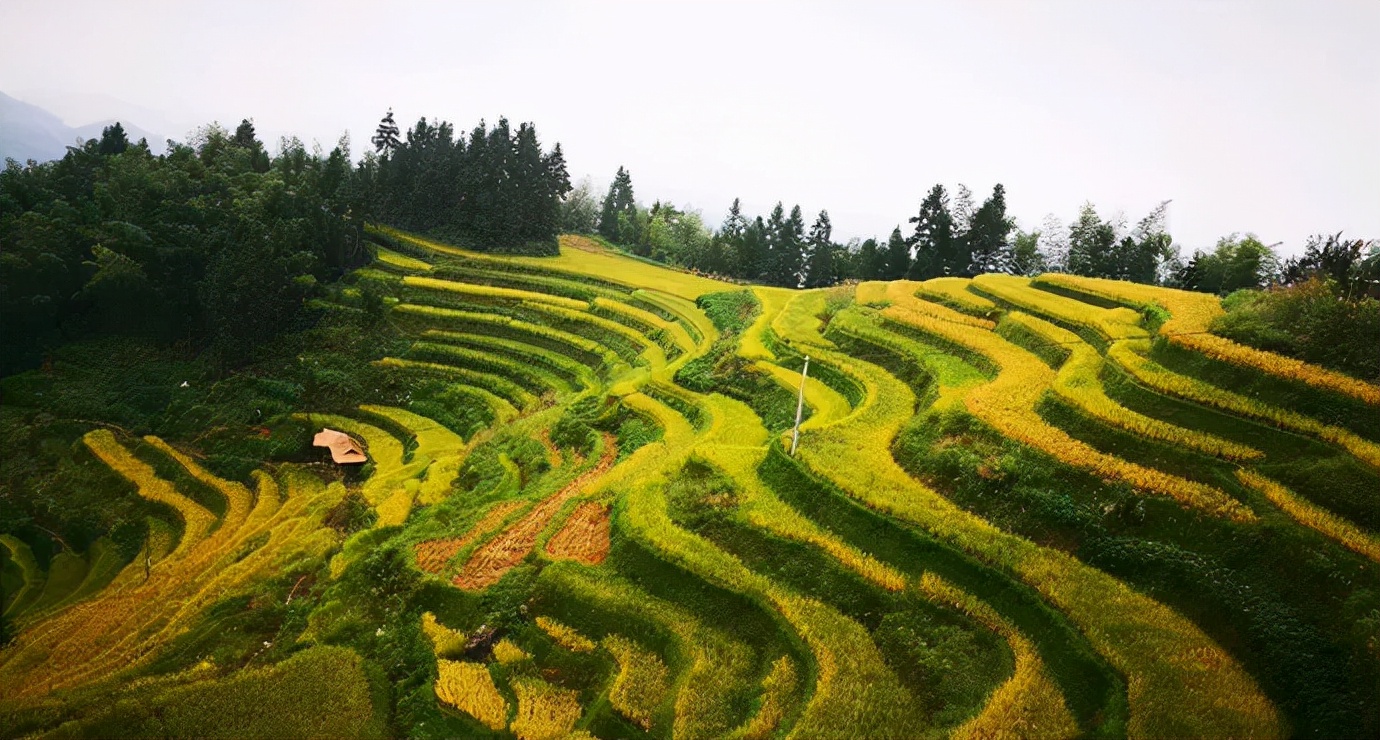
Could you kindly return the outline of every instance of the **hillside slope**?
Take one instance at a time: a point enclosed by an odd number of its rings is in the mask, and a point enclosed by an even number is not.
[[[1380,730],[1380,428],[1376,387],[1203,335],[1215,297],[1059,275],[859,284],[807,291],[736,286],[649,264],[567,235],[558,258],[508,258],[380,229],[378,259],[319,309],[369,362],[321,374],[242,446],[265,451],[237,476],[208,442],[87,430],[74,454],[115,495],[148,504],[135,546],[43,556],[36,542],[0,537],[5,616],[18,632],[0,654],[0,714],[9,735],[56,729],[70,735],[215,733],[224,719],[188,707],[248,713],[270,731],[439,736],[970,737],[1368,735]],[[365,443],[371,463],[344,474],[304,448],[306,435],[326,425]],[[298,675],[311,660],[338,667],[316,674],[340,700],[314,709]],[[333,383],[351,389],[354,407],[313,407]],[[795,455],[789,453],[798,392],[805,414]]]

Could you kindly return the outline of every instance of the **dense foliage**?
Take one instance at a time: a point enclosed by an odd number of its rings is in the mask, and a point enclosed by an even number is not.
[[[139,336],[214,348],[227,363],[238,364],[244,353],[299,321],[306,296],[371,258],[362,238],[362,208],[344,143],[323,157],[308,153],[299,141],[286,141],[278,156],[270,158],[247,120],[233,134],[214,125],[201,130],[190,144],[174,144],[165,155],[153,156],[145,143],[130,144],[116,126],[55,162],[21,164],[10,160],[0,179],[0,322],[5,325],[6,350],[0,360],[0,374],[36,364],[62,342],[94,335]]]
[[[522,123],[514,131],[505,117],[490,129],[482,120],[467,136],[456,136],[450,122],[421,119],[399,141],[391,110],[373,140],[381,156],[366,158],[360,169],[363,186],[368,191],[374,217],[385,223],[415,231],[433,233],[477,249],[554,255],[561,226],[560,200],[572,189],[559,143],[547,153],[542,150],[534,124]]]
[[[1227,313],[1211,325],[1215,333],[1256,348],[1276,352],[1334,369],[1374,382],[1380,382],[1380,308],[1380,300],[1369,297],[1346,301],[1338,284],[1324,277],[1314,276],[1302,282],[1261,290],[1242,290],[1231,294],[1222,302]]]

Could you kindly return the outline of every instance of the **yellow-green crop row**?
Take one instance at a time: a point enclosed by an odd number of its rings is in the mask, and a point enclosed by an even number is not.
[[[920,590],[934,600],[950,604],[964,611],[1006,639],[1012,650],[1016,663],[1013,675],[989,697],[982,711],[954,731],[952,738],[973,739],[1009,736],[1023,738],[1069,738],[1079,735],[1078,727],[1067,707],[1058,686],[1049,674],[1033,643],[1016,628],[985,603],[932,573],[922,575]]]
[[[137,458],[118,442],[111,431],[101,429],[90,432],[83,437],[84,444],[111,469],[138,487],[139,496],[172,507],[183,519],[185,527],[182,539],[177,547],[177,551],[185,552],[204,539],[217,523],[217,519],[210,511],[179,493],[172,484],[158,477],[152,467]]]
[[[463,653],[467,645],[467,637],[464,633],[445,626],[439,623],[432,612],[425,612],[422,616],[422,630],[432,644],[434,653],[439,657]]]
[[[577,350],[603,358],[606,364],[613,366],[620,363],[617,355],[599,343],[581,335],[517,319],[499,314],[465,311],[413,304],[398,304],[394,311],[469,324],[478,324],[493,327],[498,335],[517,340],[530,336],[556,344],[569,346]]]
[[[598,646],[593,641],[581,634],[576,630],[554,619],[544,616],[538,616],[535,621],[538,627],[554,640],[558,645],[573,652],[591,652]]]
[[[597,387],[596,368],[592,368],[567,356],[540,346],[502,337],[482,334],[469,334],[439,330],[428,330],[421,336],[428,340],[436,340],[510,360],[520,364],[532,365],[558,377],[575,380],[590,388]]]
[[[0,543],[9,551],[11,561],[17,565],[21,572],[23,585],[17,593],[4,595],[9,601],[4,605],[4,616],[11,619],[22,612],[30,603],[38,598],[43,588],[44,574],[33,555],[30,547],[22,541],[12,535],[0,535]]]
[[[435,686],[435,693],[440,700],[471,716],[492,730],[502,730],[507,726],[508,704],[499,692],[486,666],[478,663],[437,659],[438,676]]]
[[[448,280],[409,275],[402,278],[402,283],[407,286],[449,292],[486,298],[528,303],[533,302],[555,305],[574,310],[583,310],[588,304],[584,301],[525,290],[479,285]]]
[[[1354,456],[1374,467],[1380,468],[1380,446],[1342,428],[1331,426],[1289,410],[1263,403],[1255,399],[1218,388],[1202,381],[1172,372],[1148,359],[1142,353],[1150,350],[1148,341],[1116,343],[1108,347],[1107,357],[1146,386],[1154,390],[1235,413],[1268,421],[1280,427],[1313,435],[1341,446]]]
[[[1109,341],[1144,338],[1150,335],[1140,324],[1140,315],[1135,310],[1124,307],[1106,309],[1033,287],[1029,279],[1017,276],[993,274],[986,274],[974,278],[973,284],[980,289],[1005,301],[1031,312],[1055,319],[1069,324],[1087,326]]]
[[[807,376],[805,380],[805,403],[812,409],[812,416],[801,425],[802,431],[816,428],[843,418],[852,413],[852,408],[846,398],[814,376]],[[801,374],[797,371],[785,368],[770,362],[758,360],[754,365],[770,376],[777,384],[793,393],[798,393],[801,381]]]
[[[815,346],[832,347],[833,344],[818,333],[823,324],[819,317],[825,310],[827,297],[824,290],[796,291],[783,308],[771,322],[771,327],[778,337],[789,340],[798,351],[808,355],[808,347]]]
[[[799,682],[799,678],[795,664],[788,656],[782,656],[773,663],[772,668],[762,682],[761,700],[757,711],[748,722],[727,736],[735,740],[764,740],[772,736],[783,720],[794,698]]]
[[[254,495],[242,484],[225,480],[211,474],[194,461],[191,457],[179,451],[159,438],[145,435],[144,440],[152,446],[173,459],[185,469],[194,478],[220,493],[226,500],[226,510],[222,518],[222,526],[236,527],[247,518],[254,505]]]
[[[1281,736],[1286,729],[1280,716],[1246,671],[1189,620],[1110,576],[1066,554],[1019,538],[964,510],[907,474],[890,455],[891,442],[912,415],[915,399],[907,386],[880,368],[840,354],[824,352],[827,362],[851,362],[868,388],[860,412],[844,422],[813,433],[796,454],[809,469],[880,512],[916,524],[946,542],[1010,570],[1067,615],[1111,665],[1126,676],[1131,715],[1126,733],[1136,737]]]
[[[577,566],[570,560],[549,565],[542,577],[552,577],[565,593],[576,599],[596,601],[606,608],[619,612],[637,614],[662,626],[671,639],[673,649],[690,664],[675,681],[675,693],[673,737],[719,737],[732,730],[730,703],[752,679],[753,666],[751,649],[677,605],[652,596],[606,574]]]
[[[1060,396],[1089,415],[1109,424],[1146,437],[1177,444],[1231,460],[1248,460],[1261,458],[1263,454],[1252,448],[1203,432],[1167,423],[1135,412],[1119,404],[1107,396],[1099,376],[1104,360],[1098,352],[1075,334],[1054,324],[1021,312],[1014,311],[1007,314],[1007,319],[1024,327],[1041,339],[1064,347],[1070,351],[1069,357],[1056,373],[1053,389]]]
[[[718,336],[718,330],[706,314],[697,307],[693,301],[679,296],[648,289],[640,289],[634,293],[639,298],[677,317],[679,321],[690,327],[698,336],[698,340],[692,339],[691,344],[687,346],[687,350],[692,349],[697,345],[707,348]]]
[[[752,360],[758,359],[775,360],[775,354],[763,343],[763,336],[794,295],[794,292],[786,289],[756,286],[751,289],[760,305],[760,311],[754,322],[742,335],[737,352],[739,356]]]
[[[497,375],[446,364],[388,357],[375,361],[378,366],[426,372],[446,376],[461,381],[469,392],[475,393],[486,399],[500,420],[510,420],[518,415],[518,407],[526,408],[535,402],[535,396],[511,381]]]
[[[419,355],[432,362],[444,359],[444,364],[451,364],[480,373],[495,375],[512,380],[531,393],[542,393],[549,391],[564,392],[574,390],[567,380],[543,369],[531,367],[511,358],[450,344],[422,341],[417,341],[408,350],[409,354]]]
[[[518,704],[516,715],[509,728],[520,740],[559,740],[567,737],[581,717],[582,711],[576,692],[554,686],[540,679],[531,677],[523,677],[513,680],[512,685]]]
[[[701,295],[731,289],[731,284],[670,269],[613,253],[595,246],[591,248],[586,238],[563,234],[560,238],[561,254],[555,258],[516,258],[519,263],[540,265],[607,280],[614,275],[618,281],[634,286],[653,289],[692,301]]]
[[[992,319],[1000,310],[996,303],[967,289],[972,283],[971,279],[959,277],[937,277],[920,283],[917,293],[923,297],[947,305],[960,311],[980,318]]]
[[[657,366],[657,361],[651,358],[660,358],[660,364],[664,365],[664,355],[660,348],[639,332],[623,324],[595,315],[583,310],[585,306],[575,309],[560,305],[529,301],[522,304],[543,313],[568,321],[587,324],[621,337],[635,346],[644,346],[643,354]]]
[[[493,646],[492,652],[494,660],[501,664],[507,665],[519,663],[531,659],[532,656],[515,643],[510,638],[503,638]]]
[[[657,710],[665,698],[669,687],[668,669],[659,656],[628,639],[619,635],[610,635],[603,638],[602,645],[614,658],[618,666],[618,671],[609,689],[609,700],[613,708],[644,730],[650,730]]]
[[[632,534],[667,559],[696,574],[770,606],[793,628],[815,655],[817,669],[815,691],[800,716],[796,731],[806,735],[848,733],[852,722],[866,718],[880,726],[890,726],[900,733],[912,733],[920,729],[910,693],[901,685],[864,629],[832,608],[789,591],[768,578],[754,572],[707,540],[674,525],[669,518],[663,487],[668,474],[683,464],[689,451],[678,453],[670,448],[655,469],[647,465],[625,496],[627,504],[623,519]],[[695,454],[710,456],[739,482],[755,477],[753,448],[709,444],[708,435]],[[722,406],[743,405],[717,395],[712,399]],[[744,417],[757,419],[748,408]],[[751,437],[766,437],[763,429]]]
[[[154,564],[142,558],[126,566],[110,584],[86,600],[51,614],[21,633],[0,659],[0,693],[15,699],[32,698],[52,691],[105,679],[119,671],[135,668],[156,657],[159,649],[187,632],[206,608],[271,571],[287,564],[323,557],[338,541],[335,533],[321,524],[326,515],[345,495],[339,483],[328,487],[313,477],[293,474],[290,468],[285,472],[289,493],[283,504],[262,496],[243,524],[222,526],[210,537],[184,538],[177,548]],[[87,446],[118,473],[140,479],[140,490],[161,501],[180,495],[114,439],[110,433],[100,430],[87,434]],[[261,493],[273,493],[272,489],[261,485]]]
[[[1168,311],[1171,317],[1158,330],[1171,342],[1223,362],[1251,368],[1279,377],[1347,395],[1380,407],[1380,387],[1352,377],[1278,354],[1245,346],[1208,332],[1213,320],[1224,313],[1219,300],[1214,295],[1112,280],[1048,273],[1037,278],[1040,282],[1142,307],[1157,305]]]
[[[941,321],[988,330],[994,329],[996,325],[993,321],[973,316],[953,309],[946,305],[918,299],[917,292],[922,291],[924,284],[912,281],[897,280],[885,284],[885,301],[893,305],[905,305],[911,310]]]
[[[432,265],[424,261],[381,247],[377,247],[377,257],[378,261],[401,270],[417,272],[425,272],[433,270]]]
[[[1272,479],[1247,469],[1237,469],[1236,474],[1241,482],[1259,491],[1293,519],[1373,561],[1380,563],[1380,539],[1341,517],[1304,499]]]
[[[887,317],[940,337],[985,357],[1001,370],[994,380],[971,390],[964,399],[969,411],[1007,436],[1036,448],[1066,463],[1104,477],[1122,480],[1139,489],[1171,497],[1186,505],[1212,515],[1243,522],[1255,521],[1255,515],[1246,507],[1219,489],[1137,464],[1103,453],[1045,422],[1036,411],[1041,395],[1053,386],[1055,373],[1034,355],[991,332],[976,331],[914,311],[908,303],[897,303],[881,312]]]

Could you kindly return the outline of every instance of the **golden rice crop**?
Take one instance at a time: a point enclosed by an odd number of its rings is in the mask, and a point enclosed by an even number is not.
[[[969,290],[972,281],[968,278],[956,277],[937,277],[920,283],[917,294],[927,299],[944,304],[961,312],[985,319],[993,319],[1000,311],[999,307],[990,300]]]
[[[200,505],[179,493],[172,484],[157,477],[152,467],[137,458],[118,442],[110,430],[101,429],[90,432],[83,437],[84,444],[111,469],[137,486],[140,496],[172,507],[184,519],[185,529],[177,550],[185,551],[207,536],[217,521],[212,513]]]
[[[571,732],[582,713],[577,694],[573,691],[556,687],[538,678],[524,677],[514,680],[512,686],[518,702],[517,714],[508,728],[522,740],[559,740]]]
[[[1058,395],[1091,416],[1109,424],[1146,437],[1177,444],[1231,460],[1259,459],[1263,454],[1247,446],[1203,432],[1167,423],[1132,411],[1107,396],[1099,376],[1103,363],[1102,355],[1075,334],[1051,323],[1014,310],[1006,318],[1028,329],[1043,340],[1060,345],[1070,350],[1070,356],[1058,370],[1052,387]]]
[[[765,740],[775,733],[792,701],[797,689],[799,680],[795,663],[787,656],[783,655],[774,662],[770,671],[762,683],[762,696],[758,710],[745,725],[735,730],[729,737],[744,740]]]
[[[435,693],[440,700],[473,717],[493,730],[502,730],[507,725],[508,704],[499,692],[486,666],[476,663],[437,659],[438,676],[435,686]]]
[[[911,310],[911,304],[919,300],[897,296],[899,302],[884,310],[883,315],[944,339],[984,356],[1002,370],[993,381],[969,391],[965,399],[968,410],[1008,437],[1041,450],[1066,463],[1106,478],[1122,480],[1139,489],[1165,495],[1206,513],[1244,522],[1254,521],[1256,516],[1250,510],[1219,489],[1137,464],[1103,453],[1045,422],[1035,410],[1041,395],[1053,385],[1055,373],[1034,355],[991,332],[976,331]]]
[[[1032,287],[1030,280],[1019,276],[988,274],[975,277],[973,284],[980,289],[1003,300],[1034,313],[1067,323],[1086,326],[1095,330],[1107,340],[1135,339],[1148,337],[1148,333],[1140,324],[1140,315],[1135,311],[1125,307],[1109,309],[1099,307],[1060,295]]]
[[[1016,537],[965,511],[907,474],[890,456],[891,441],[913,414],[914,396],[904,383],[874,365],[836,353],[820,352],[831,363],[851,362],[868,391],[860,413],[846,422],[815,432],[797,455],[813,473],[833,483],[876,510],[920,526],[946,542],[1005,567],[1039,591],[1075,623],[1099,653],[1128,678],[1128,697],[1131,712],[1127,732],[1133,736],[1277,736],[1284,733],[1283,720],[1246,671],[1188,620],[1105,573],[1089,567],[1069,555]]]
[[[435,290],[494,299],[500,299],[517,302],[549,304],[582,312],[589,304],[579,300],[532,291],[472,284],[455,281],[408,275],[401,280],[405,286]]]
[[[613,708],[644,730],[651,730],[655,713],[666,696],[669,686],[669,671],[658,655],[619,635],[609,635],[603,639],[602,645],[614,657],[619,669],[610,687],[609,700]]]
[[[1209,333],[1212,321],[1225,313],[1215,295],[1118,281],[1059,274],[1047,274],[1040,277],[1038,281],[1141,307],[1156,305],[1168,311],[1171,317],[1158,330],[1173,343],[1199,352],[1211,358],[1350,396],[1374,405],[1380,405],[1380,388],[1349,376],[1275,353],[1251,348]]]
[[[468,642],[467,636],[463,632],[449,628],[439,623],[432,612],[424,612],[422,616],[421,628],[432,644],[434,653],[438,656],[454,655],[462,653],[466,649]]]
[[[825,290],[796,291],[783,308],[771,322],[771,327],[778,337],[791,338],[800,345],[796,349],[807,354],[806,347],[814,345],[832,347],[832,343],[819,334],[819,329],[824,325],[819,316],[825,312],[827,298]]]
[[[208,472],[190,457],[155,436],[145,436],[144,441],[173,459],[179,464],[194,478],[215,490],[225,498],[227,506],[224,514],[222,526],[236,526],[247,518],[254,505],[254,495],[241,483],[224,480]]]
[[[401,526],[407,519],[412,509],[417,490],[416,481],[406,481],[407,485],[401,485],[390,495],[385,498],[375,509],[377,517],[375,527],[382,527]]]
[[[85,441],[94,454],[123,476],[135,481],[142,495],[180,507],[190,517],[181,544],[155,563],[141,558],[125,567],[111,584],[85,600],[54,613],[22,632],[8,649],[0,669],[0,694],[19,700],[94,681],[143,665],[158,655],[158,649],[185,634],[208,607],[245,587],[282,563],[323,557],[339,542],[335,533],[321,524],[326,515],[346,494],[338,483],[327,487],[315,478],[286,471],[287,499],[275,507],[255,508],[244,522],[223,524],[211,536],[204,536],[205,524],[215,518],[179,494],[171,483],[157,478],[152,470],[104,430],[89,433]],[[160,547],[152,540],[145,548],[150,556]]]
[[[953,309],[946,305],[920,300],[916,297],[916,293],[924,288],[922,283],[901,280],[888,282],[885,289],[885,300],[892,305],[904,304],[912,311],[940,321],[988,330],[995,329],[995,323],[990,320],[973,316]]]
[[[932,599],[950,604],[964,611],[1007,640],[1015,657],[1016,666],[1012,676],[989,697],[982,711],[954,731],[953,738],[1068,738],[1078,735],[1078,727],[1067,707],[1057,684],[1049,674],[1033,643],[1023,634],[988,605],[931,572],[921,578],[920,589]]]
[[[531,655],[509,639],[505,637],[493,646],[493,656],[496,661],[502,664],[509,664],[518,663],[530,659]]]
[[[763,343],[763,335],[793,296],[793,291],[782,288],[756,286],[751,289],[760,305],[760,311],[751,326],[742,333],[738,349],[738,355],[747,359],[759,359],[774,360],[776,355]]]
[[[1237,469],[1236,474],[1241,482],[1259,491],[1288,515],[1300,523],[1321,533],[1348,548],[1376,562],[1380,562],[1380,539],[1341,517],[1302,498],[1274,480],[1248,469]]]
[[[802,432],[832,423],[849,415],[853,409],[846,398],[814,376],[810,376],[805,379],[805,402],[810,408],[813,414],[801,426]],[[753,365],[766,373],[779,385],[793,393],[798,393],[801,381],[801,373],[760,359]]]
[[[382,247],[377,247],[377,257],[378,261],[393,267],[408,271],[423,272],[432,271],[432,265],[416,258],[404,255]]]
[[[573,652],[592,652],[597,646],[593,641],[582,635],[574,629],[554,619],[544,616],[538,616],[535,621],[538,627],[551,637],[557,644]]]
[[[885,663],[876,646],[862,627],[827,605],[797,595],[752,570],[710,542],[671,523],[663,490],[665,477],[683,464],[690,450],[677,454],[668,449],[642,471],[642,475],[626,494],[626,522],[630,532],[642,542],[688,570],[732,590],[769,603],[799,635],[815,657],[817,669],[815,691],[801,715],[795,730],[807,735],[847,732],[845,718],[870,716],[881,726],[889,726],[904,734],[914,728],[917,718],[908,692]],[[761,451],[741,446],[711,445],[708,432],[694,453],[709,456],[740,484],[761,486],[753,466]],[[766,439],[760,421],[743,403],[715,395],[711,401],[729,414],[758,427],[750,437]],[[733,426],[735,435],[740,432],[737,422]]]
[[[1148,342],[1122,342],[1109,347],[1107,357],[1147,387],[1157,391],[1236,413],[1270,422],[1279,427],[1313,435],[1342,447],[1355,457],[1380,469],[1380,446],[1345,429],[1324,424],[1312,418],[1275,406],[1263,403],[1253,398],[1221,389],[1199,380],[1169,371],[1141,354],[1149,350]]]

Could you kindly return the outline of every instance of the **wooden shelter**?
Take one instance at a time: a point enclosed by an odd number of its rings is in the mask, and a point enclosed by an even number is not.
[[[329,448],[333,461],[338,464],[361,464],[367,461],[367,456],[358,442],[345,433],[327,428],[324,428],[313,437],[313,446]]]

